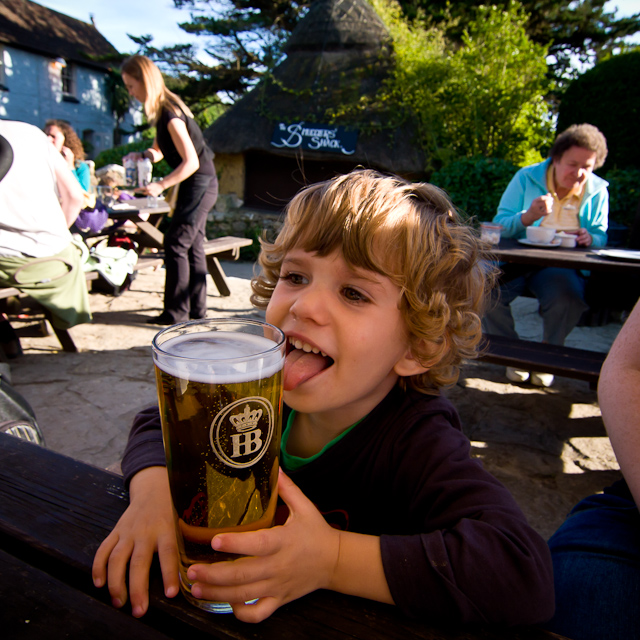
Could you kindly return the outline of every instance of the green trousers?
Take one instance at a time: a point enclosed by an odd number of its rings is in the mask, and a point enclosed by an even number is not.
[[[26,293],[51,312],[52,316],[51,322],[57,329],[67,329],[75,325],[92,321],[85,275],[80,263],[80,257],[78,249],[72,243],[57,255],[45,258],[18,257],[0,256],[0,286],[15,287]]]

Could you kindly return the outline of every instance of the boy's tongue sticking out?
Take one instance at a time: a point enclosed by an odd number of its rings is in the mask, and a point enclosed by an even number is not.
[[[286,357],[284,367],[284,390],[290,391],[317,374],[332,364],[332,359],[319,353],[308,352],[298,348],[290,351]]]

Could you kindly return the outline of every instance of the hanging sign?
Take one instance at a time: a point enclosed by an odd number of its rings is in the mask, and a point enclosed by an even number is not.
[[[344,127],[307,123],[303,122],[288,124],[280,122],[275,126],[270,145],[277,148],[300,149],[323,152],[340,153],[351,156],[355,151],[358,135],[358,130],[348,130]]]

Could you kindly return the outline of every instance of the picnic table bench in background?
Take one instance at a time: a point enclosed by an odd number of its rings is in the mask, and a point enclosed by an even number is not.
[[[240,248],[252,245],[252,239],[229,236],[225,236],[206,241],[204,245],[208,271],[212,278],[221,296],[228,297],[231,293],[223,269],[218,259],[238,260],[240,254]],[[145,254],[140,256],[134,268],[135,271],[147,268],[157,267],[163,264],[164,260],[161,255],[153,254]]]
[[[77,348],[68,330],[56,328],[52,323],[52,328],[64,351],[71,352],[77,352]],[[12,298],[24,299],[29,298],[28,294],[15,287],[0,287],[0,310],[2,307],[2,302]],[[99,275],[97,271],[85,272],[85,277],[87,282],[98,279]],[[51,321],[51,314],[48,309],[37,304],[34,299],[33,304],[41,310],[47,320]]]
[[[607,355],[606,353],[536,342],[485,334],[481,354],[478,359],[485,362],[528,371],[537,371],[587,381],[592,388],[596,387],[602,365]]]

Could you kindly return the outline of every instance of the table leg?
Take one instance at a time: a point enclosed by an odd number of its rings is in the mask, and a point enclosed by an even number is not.
[[[145,237],[145,240],[149,239],[148,245],[157,248],[163,248],[164,238],[164,234],[157,229],[151,222],[138,219],[133,221]]]
[[[221,296],[227,297],[231,295],[230,289],[226,280],[226,277],[219,261],[215,255],[211,254],[206,256],[207,266],[209,272],[216,285]]]

